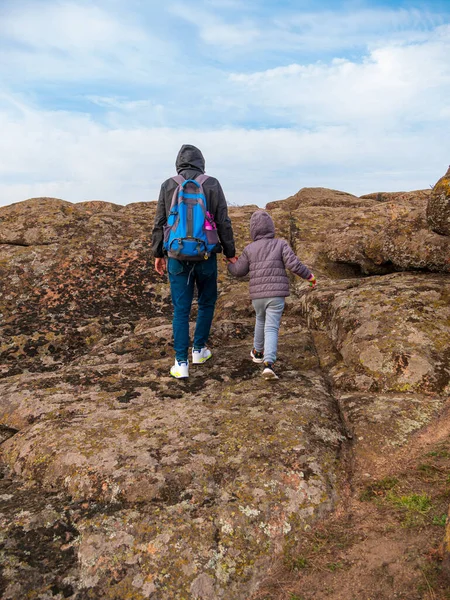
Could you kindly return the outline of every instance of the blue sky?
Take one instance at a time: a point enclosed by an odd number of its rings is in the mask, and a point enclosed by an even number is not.
[[[298,0],[202,0],[157,2],[153,0],[0,0],[0,205],[35,196],[56,196],[72,201],[100,199],[123,204],[156,198],[162,180],[173,174],[174,159],[181,143],[195,143],[205,152],[208,173],[219,177],[230,202],[260,204],[288,196],[304,186],[332,187],[357,194],[430,187],[447,169],[450,153],[450,2],[314,2]]]

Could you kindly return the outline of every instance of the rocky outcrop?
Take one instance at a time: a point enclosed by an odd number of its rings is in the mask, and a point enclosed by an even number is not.
[[[430,231],[426,218],[426,211],[429,195],[428,191],[421,191],[414,195],[399,194],[398,198],[391,196],[392,200],[380,202],[375,206],[358,209],[348,213],[345,221],[331,225],[324,247],[326,256],[333,263],[354,265],[359,267],[361,273],[367,275],[381,275],[396,271],[421,270],[446,273],[450,272],[450,242],[447,238]]]
[[[450,236],[450,166],[446,174],[437,182],[432,191],[427,208],[427,218],[428,224],[431,230],[439,234],[446,236]]]
[[[248,356],[252,341],[251,307],[245,283],[235,285],[223,269],[220,274],[221,292],[213,338],[214,363],[193,371],[187,384],[167,377],[172,358],[168,283],[155,275],[149,251],[149,239],[155,204],[120,207],[104,203],[72,204],[45,198],[0,210],[4,240],[0,250],[4,286],[0,294],[2,371],[0,419],[6,434],[1,449],[3,461],[15,476],[36,486],[35,494],[61,493],[72,503],[87,507],[77,515],[71,548],[77,560],[77,579],[72,586],[75,594],[87,589],[92,597],[119,598],[242,597],[255,590],[273,553],[299,537],[305,526],[332,509],[336,497],[337,459],[344,436],[335,401],[317,363],[311,339],[296,317],[286,316],[284,378],[275,395],[260,378]],[[12,573],[7,593],[25,596],[30,582],[18,582],[13,575],[28,567],[24,561]],[[236,233],[242,240],[252,207],[235,210]],[[14,566],[13,555],[5,560]]]
[[[37,199],[0,209],[0,274],[3,285],[0,294],[0,312],[3,316],[0,344],[0,374],[15,374],[28,368],[49,371],[60,368],[65,362],[83,354],[101,337],[128,331],[134,321],[140,317],[167,313],[169,306],[169,292],[153,271],[149,248],[149,241],[154,214],[154,203],[144,203],[123,207],[101,202],[82,203],[74,205],[57,199]]]
[[[252,344],[253,314],[246,283],[231,280],[220,260],[220,293],[211,340],[214,360],[192,370],[188,382],[174,381],[167,376],[172,359],[170,296],[167,281],[153,272],[149,241],[156,204],[142,203],[123,207],[97,201],[74,205],[57,199],[35,199],[0,209],[0,314],[0,450],[8,485],[0,496],[1,523],[10,542],[0,550],[5,569],[0,586],[4,598],[22,598],[31,592],[42,595],[51,587],[65,597],[163,600],[190,598],[241,600],[255,594],[275,554],[295,545],[306,528],[332,511],[347,475],[340,462],[352,438],[354,463],[362,469],[380,453],[407,444],[410,436],[435,417],[449,393],[450,328],[447,238],[429,231],[425,215],[428,191],[361,198],[333,190],[306,188],[287,200],[268,205],[278,230],[319,278],[319,287],[312,292],[304,281],[292,279],[292,294],[287,303],[280,340],[279,382],[269,388],[248,356]],[[230,209],[240,252],[249,239],[248,223],[255,206]],[[59,547],[64,559],[40,573],[30,557],[46,544],[54,555]],[[27,484],[26,516],[16,510]]]
[[[269,211],[281,205],[285,209],[294,209],[307,206],[332,207],[360,207],[369,206],[373,203],[369,200],[376,200],[379,198],[373,198],[368,196],[358,197],[345,192],[324,188],[302,188],[300,191],[285,200],[277,201],[268,203],[266,207]]]
[[[284,202],[275,202],[268,205],[275,220],[279,231],[294,245],[300,256],[332,278],[366,275],[382,275],[397,271],[420,270],[449,273],[450,269],[450,247],[448,238],[430,231],[426,216],[427,205],[432,191],[428,190],[382,194],[383,200],[376,200],[377,194],[365,196],[360,199],[330,190],[306,188]],[[308,193],[312,196],[308,202]]]
[[[328,284],[313,294],[303,294],[297,308],[311,327],[326,331],[343,359],[343,365],[332,369],[335,385],[342,390],[363,389],[370,391],[395,392],[399,391],[446,394],[450,392],[449,354],[450,342],[450,283],[445,275],[399,274]]]
[[[37,482],[47,492],[63,490],[71,500],[92,508],[77,520],[78,541],[74,546],[80,564],[79,585],[103,598],[126,598],[126,590],[134,590],[135,597],[176,598],[187,597],[203,582],[208,582],[209,598],[245,598],[258,587],[273,553],[298,539],[306,525],[331,510],[335,502],[338,452],[344,437],[332,397],[318,367],[309,336],[297,326],[289,319],[282,342],[287,356],[282,362],[283,380],[274,394],[247,358],[252,337],[246,324],[230,323],[232,343],[216,331],[213,341],[214,363],[193,371],[189,383],[180,383],[166,376],[172,357],[157,356],[168,344],[169,330],[154,321],[141,321],[136,332],[105,346],[101,343],[82,359],[58,373],[5,379],[0,394],[10,400],[2,409],[1,420],[15,424],[19,432],[3,444],[3,460],[21,479]],[[142,346],[151,341],[152,346],[144,360]]]

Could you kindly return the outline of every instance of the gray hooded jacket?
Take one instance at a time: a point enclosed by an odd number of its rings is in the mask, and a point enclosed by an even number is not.
[[[213,216],[216,224],[220,242],[213,251],[217,253],[223,251],[226,257],[235,257],[235,246],[232,227],[228,212],[226,200],[221,186],[218,180],[210,176],[202,186],[206,197],[207,209]],[[159,258],[164,257],[163,240],[163,230],[169,214],[174,191],[178,185],[171,177],[162,184],[158,202],[152,236],[152,250],[154,257]],[[194,179],[199,175],[205,172],[205,160],[200,150],[192,145],[182,145],[176,160],[176,171],[186,179]]]
[[[275,229],[273,221],[269,214],[264,211],[258,211],[252,214],[250,225],[250,231],[253,242],[247,246],[235,264],[228,264],[228,269],[231,274],[237,277],[241,277],[250,274],[250,295],[252,299],[275,297],[285,297],[290,295],[289,282],[286,269],[305,279],[310,278],[311,272],[306,266],[302,264],[286,241],[275,237]]]

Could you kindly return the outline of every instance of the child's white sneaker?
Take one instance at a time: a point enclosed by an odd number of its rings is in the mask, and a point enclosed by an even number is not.
[[[192,349],[192,360],[193,364],[202,364],[208,360],[212,356],[212,352],[207,348],[205,347],[199,350]]]
[[[188,362],[178,362],[175,358],[175,364],[171,367],[170,371],[170,375],[174,377],[175,378],[188,378],[189,376],[189,369]]]
[[[254,363],[262,363],[264,360],[264,352],[262,351],[257,351],[254,347],[250,353],[250,355]]]
[[[265,362],[264,365],[264,369],[262,373],[262,377],[267,380],[275,380],[279,379],[279,378],[273,369],[273,367],[272,363]]]

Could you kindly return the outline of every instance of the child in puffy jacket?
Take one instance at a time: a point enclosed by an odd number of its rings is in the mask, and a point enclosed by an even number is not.
[[[264,369],[262,374],[265,379],[278,379],[273,367],[276,358],[278,339],[278,333],[285,303],[285,297],[290,296],[289,283],[286,269],[308,281],[313,288],[316,286],[316,278],[306,266],[302,264],[286,241],[275,237],[275,227],[272,219],[267,212],[260,210],[252,214],[250,222],[250,231],[253,242],[246,247],[237,261],[233,264],[228,263],[228,271],[237,278],[250,274],[249,292],[256,314],[256,320],[254,336],[254,346],[250,354],[254,363],[264,363]]]

